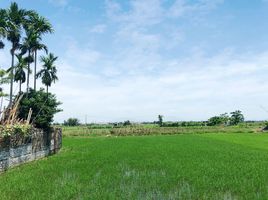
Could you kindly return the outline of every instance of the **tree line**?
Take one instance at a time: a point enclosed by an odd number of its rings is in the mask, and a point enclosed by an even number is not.
[[[5,73],[9,81],[10,86],[9,97],[9,105],[12,105],[12,101],[14,96],[14,88],[13,83],[15,82],[19,83],[19,93],[22,92],[21,86],[26,82],[26,94],[28,94],[30,87],[29,83],[30,81],[30,75],[32,71],[32,64],[34,64],[33,71],[33,88],[36,92],[36,82],[38,78],[41,78],[42,83],[46,86],[46,91],[48,94],[48,89],[52,83],[58,80],[57,74],[57,70],[55,63],[58,57],[48,51],[48,47],[42,42],[43,38],[46,34],[50,34],[54,32],[52,25],[46,18],[40,15],[35,10],[28,10],[20,8],[17,3],[13,1],[7,9],[0,9],[0,49],[5,49],[5,42],[10,42],[11,66],[6,70],[1,70],[0,76],[3,78],[3,73]],[[39,51],[43,51],[45,55],[39,58],[43,68],[37,72],[38,54]]]

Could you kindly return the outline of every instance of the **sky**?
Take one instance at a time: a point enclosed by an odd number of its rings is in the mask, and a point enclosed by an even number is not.
[[[55,122],[61,122],[70,117],[77,117],[83,123],[87,117],[87,122],[109,122],[130,120],[136,122],[157,120],[159,114],[164,115],[164,120],[180,121],[187,120],[206,120],[210,117],[235,110],[241,110],[247,120],[266,120],[268,116],[268,13],[268,0],[16,0],[20,7],[37,11],[51,21],[55,30],[54,34],[44,36],[44,40],[50,51],[59,57],[57,63],[59,81],[50,88],[51,92],[56,94],[62,105],[63,112],[56,115]],[[0,50],[0,67],[10,66],[10,57],[7,44],[6,50]],[[8,8],[10,0],[0,0],[0,8]]]

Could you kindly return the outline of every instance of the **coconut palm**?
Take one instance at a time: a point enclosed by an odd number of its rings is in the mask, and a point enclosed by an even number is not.
[[[49,88],[54,81],[54,84],[56,80],[58,80],[57,74],[57,70],[55,64],[54,64],[58,57],[56,57],[51,53],[50,52],[48,56],[41,56],[40,59],[43,65],[41,66],[43,67],[36,75],[37,78],[41,76],[42,82],[46,87],[46,90],[48,94],[48,86]]]
[[[18,3],[12,2],[9,8],[5,10],[1,8],[0,12],[4,13],[3,16],[6,23],[5,30],[7,40],[11,42],[11,49],[10,51],[12,59],[11,60],[10,82],[10,106],[12,103],[13,90],[14,70],[14,63],[15,53],[17,49],[18,49],[20,45],[19,44],[21,36],[22,29],[25,22],[25,19],[33,13],[32,11],[28,11],[24,9],[20,9],[17,4]]]
[[[21,87],[24,82],[25,84],[26,78],[26,74],[25,70],[29,69],[27,67],[28,61],[27,63],[27,58],[22,58],[24,57],[20,54],[19,54],[17,55],[16,56],[16,57],[18,61],[16,65],[14,67],[14,80],[15,82],[19,82],[19,92],[21,92]],[[13,69],[10,68],[6,71],[8,72]]]

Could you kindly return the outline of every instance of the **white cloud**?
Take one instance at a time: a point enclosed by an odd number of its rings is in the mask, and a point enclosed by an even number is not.
[[[110,19],[119,22],[127,24],[132,27],[135,26],[147,26],[156,24],[162,21],[162,17],[164,14],[164,10],[161,4],[162,4],[160,0],[148,0],[144,1],[140,0],[134,0],[129,2],[130,4],[130,8],[132,8],[128,11],[123,11],[120,4],[112,0],[108,0],[107,2],[106,0],[106,12],[109,18]]]
[[[49,3],[53,4],[55,6],[60,7],[64,7],[68,5],[68,0],[49,0]]]
[[[64,113],[59,114],[57,118],[59,121],[74,115],[74,109],[79,117],[82,121],[87,114],[90,121],[120,121],[128,119],[135,121],[150,120],[154,120],[158,114],[163,114],[167,120],[204,120],[213,115],[225,112],[229,112],[236,109],[241,109],[246,115],[247,119],[264,119],[266,115],[259,107],[259,105],[268,105],[265,101],[268,97],[267,93],[268,83],[265,75],[268,71],[268,52],[257,54],[247,54],[240,56],[227,50],[213,57],[207,57],[203,56],[199,57],[194,55],[183,60],[164,61],[160,61],[159,65],[166,66],[161,72],[156,75],[151,73],[142,73],[133,75],[130,73],[125,73],[121,76],[116,75],[123,69],[118,67],[113,78],[113,70],[107,72],[112,74],[109,79],[99,74],[74,72],[74,70],[64,70],[60,74],[61,81],[53,89],[64,103]],[[150,66],[151,59],[141,61],[144,66]],[[109,63],[114,67],[118,64],[117,60],[113,60]],[[132,64],[132,58],[127,58],[124,63]],[[59,67],[65,69],[65,65]]]
[[[104,33],[106,30],[107,26],[104,24],[100,24],[96,25],[94,27],[90,28],[89,32],[94,33]]]
[[[101,53],[95,50],[88,47],[86,47],[85,48],[84,43],[82,47],[81,47],[75,42],[71,40],[66,43],[66,48],[63,59],[70,63],[75,69],[79,69],[87,68],[91,66],[97,62],[101,57]]]
[[[176,17],[180,17],[186,15],[193,14],[195,15],[201,12],[202,13],[209,11],[216,8],[225,1],[223,0],[198,0],[197,2],[193,3],[190,2],[186,0],[176,0],[172,6],[170,7],[169,12],[168,12],[170,16]]]

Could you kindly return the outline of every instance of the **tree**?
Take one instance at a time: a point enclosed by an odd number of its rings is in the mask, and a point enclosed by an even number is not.
[[[58,80],[57,74],[57,70],[55,65],[54,64],[58,57],[55,57],[51,52],[49,55],[45,57],[46,56],[41,56],[41,61],[43,64],[43,69],[40,70],[36,75],[37,77],[41,77],[42,81],[42,83],[46,86],[47,94],[48,92],[48,87],[50,87],[53,81],[55,83],[56,80]]]
[[[64,119],[64,125],[67,126],[78,126],[80,124],[78,119],[76,118],[70,118],[65,121]]]
[[[6,36],[6,31],[5,29],[7,25],[6,22],[5,17],[6,13],[5,10],[0,10],[0,49],[3,49],[4,47],[5,46],[3,40],[2,42],[2,38],[5,38]]]
[[[22,55],[18,54],[20,55],[16,55],[16,57],[18,61],[16,65],[14,66],[14,79],[15,82],[19,82],[19,91],[21,94],[21,87],[22,83],[25,83],[26,79],[26,74],[24,70],[28,69],[27,68],[27,62],[26,58],[23,58]],[[12,70],[13,70],[12,68],[10,68],[6,71],[9,72]]]
[[[123,126],[130,126],[131,124],[132,123],[128,120],[126,121],[124,121]]]
[[[4,9],[0,9],[0,12],[3,18],[2,18],[6,23],[4,28],[7,40],[11,42],[11,49],[10,51],[12,59],[11,60],[11,66],[12,70],[10,72],[10,106],[12,103],[13,91],[14,69],[14,65],[15,51],[19,48],[19,44],[21,36],[22,29],[24,24],[27,17],[27,16],[31,15],[32,11],[28,11],[24,9],[20,9],[17,4],[18,3],[12,2],[10,6],[7,10]]]
[[[158,122],[159,126],[163,126],[163,115],[158,115]]]
[[[230,125],[236,125],[242,122],[244,122],[244,117],[241,111],[239,110],[229,113],[231,114],[230,121]]]
[[[25,55],[23,54],[27,53],[26,62],[27,60],[27,87],[26,91],[28,94],[29,88],[29,79],[31,71],[30,64],[34,61],[33,54],[33,48],[36,41],[37,40],[39,39],[37,35],[33,32],[30,30],[26,29],[26,35],[23,40],[23,44],[20,47],[21,51],[21,55]]]
[[[34,90],[36,90],[36,83],[37,77],[36,79],[37,69],[37,51],[42,50],[43,50],[47,53],[46,54],[48,53],[48,49],[47,49],[46,45],[42,44],[41,41],[42,40],[35,40],[33,45],[34,61]]]
[[[0,97],[3,97],[8,95],[4,93],[2,86],[3,84],[7,84],[9,81],[10,80],[8,76],[7,77],[7,72],[5,70],[1,69],[0,70],[0,86],[1,84],[0,91]],[[2,109],[1,107],[0,112]],[[2,105],[1,106],[2,108]]]
[[[49,33],[53,33],[54,31],[50,22],[45,18],[36,13],[30,16],[30,25],[29,30],[30,28],[32,32],[33,30],[37,36],[36,39],[33,44],[32,48],[34,55],[34,90],[36,90],[36,79],[37,61],[37,52],[40,50],[44,50],[47,54],[48,52],[47,47],[43,44],[41,42],[42,38],[40,37],[44,34]]]
[[[48,93],[44,92],[44,88],[39,91],[35,91],[32,89],[30,89],[28,95],[28,99],[25,95],[20,102],[18,116],[18,118],[23,119],[27,119],[30,107],[32,109],[32,113],[31,122],[32,123],[38,128],[48,129],[53,121],[53,119],[54,115],[62,110],[57,107],[61,104],[58,100],[57,102],[56,96],[50,93]]]

